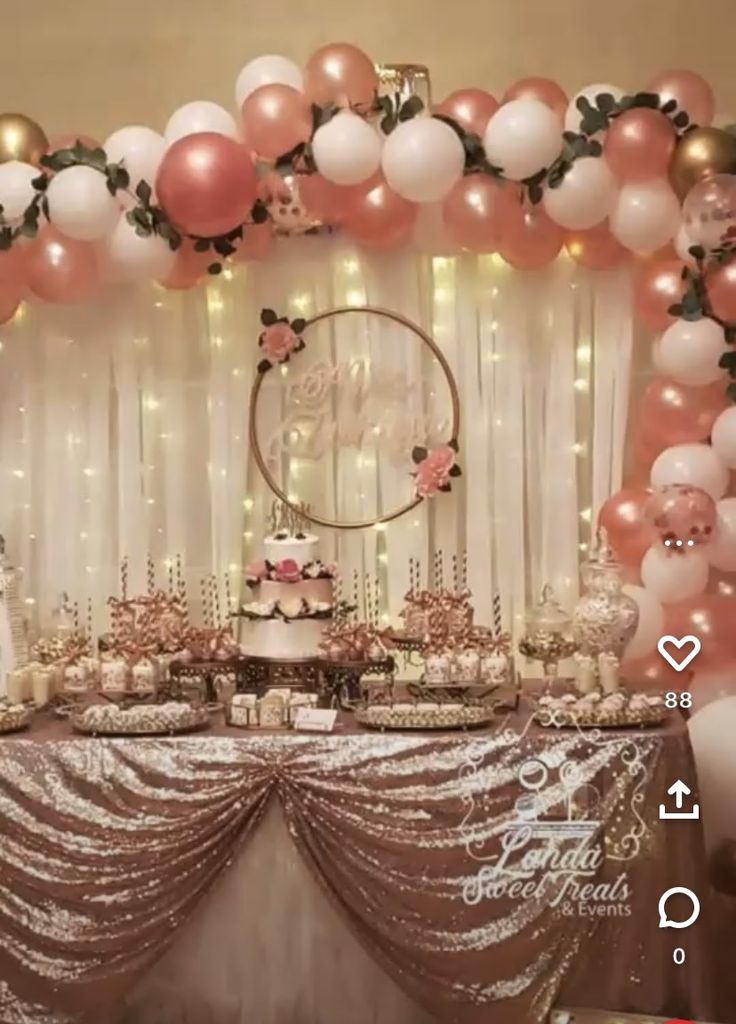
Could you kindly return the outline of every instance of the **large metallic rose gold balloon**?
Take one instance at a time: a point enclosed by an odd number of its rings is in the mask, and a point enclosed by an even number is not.
[[[638,566],[643,556],[653,541],[654,533],[646,514],[647,506],[652,492],[642,486],[629,486],[623,488],[609,497],[600,508],[598,526],[606,530],[609,543],[619,560],[626,566]]]
[[[261,157],[273,159],[288,152],[296,145],[309,139],[312,127],[310,104],[303,94],[290,86],[281,84],[267,84],[257,88],[246,98],[242,106],[242,119],[245,142],[247,146]]]
[[[525,206],[520,203],[504,205],[500,218],[500,228],[501,236],[499,251],[504,260],[517,269],[538,269],[548,264],[558,255],[564,240],[564,230],[553,222],[540,206]]]
[[[565,246],[572,259],[579,264],[593,270],[608,269],[618,266],[631,258],[631,253],[626,249],[611,235],[607,221],[592,228],[568,233],[565,242]]]
[[[705,127],[696,129],[686,134],[677,145],[670,166],[670,183],[680,199],[684,199],[693,186],[704,179],[719,174],[736,174],[736,137],[718,128]]]
[[[48,140],[42,129],[36,122],[22,114],[7,113],[0,115],[0,164],[13,160],[37,165],[41,157],[48,151]]]
[[[716,268],[707,274],[707,293],[712,312],[721,320],[727,323],[736,323],[736,260],[732,261]]]
[[[100,282],[95,246],[90,243],[70,239],[60,234],[51,224],[47,224],[42,229],[28,256],[26,268],[28,285],[32,293],[41,299],[51,303],[70,304],[86,302],[94,293]]]
[[[157,175],[156,192],[161,206],[176,226],[189,234],[208,237],[222,235],[245,221],[255,198],[257,185],[255,172],[250,154],[243,145],[219,133],[208,132],[189,135],[178,140],[165,153]]]
[[[519,80],[510,86],[503,95],[503,103],[516,99],[533,99],[542,102],[559,115],[561,120],[563,120],[569,104],[569,98],[557,83],[547,78],[541,77],[527,77]]]
[[[362,50],[348,43],[332,43],[320,48],[310,57],[304,70],[304,93],[310,101],[320,105],[335,103],[341,106],[366,106],[370,104],[378,87],[378,76],[373,62]]]
[[[679,302],[682,296],[683,286],[681,277],[682,263],[675,260],[649,260],[638,269],[634,279],[634,308],[639,320],[658,332],[667,328],[674,319],[668,312],[670,306]]]
[[[518,191],[514,186],[500,184],[483,174],[477,173],[462,177],[444,200],[442,210],[444,223],[451,239],[462,247],[477,252],[494,252],[500,241],[500,228],[503,207],[511,203],[519,203]]]
[[[717,418],[729,406],[725,391],[721,381],[705,387],[687,387],[667,378],[657,376],[647,387],[638,405],[634,436],[639,439],[638,449],[641,453],[653,451],[657,454],[665,449],[673,446],[700,442],[707,439]]]
[[[498,101],[489,93],[484,90],[472,88],[455,90],[450,94],[438,105],[434,108],[434,112],[449,117],[470,133],[482,136],[490,118],[499,107]]]
[[[713,91],[705,79],[697,73],[682,69],[663,71],[648,83],[646,91],[658,93],[663,103],[673,99],[677,102],[679,108],[688,114],[692,123],[702,126],[709,126],[715,113],[715,104]]]
[[[617,177],[627,180],[645,179],[666,175],[676,142],[675,130],[669,119],[658,111],[647,109],[632,109],[622,114],[611,122],[604,141],[604,154],[609,166]]]
[[[413,226],[417,212],[417,206],[398,196],[382,179],[368,188],[355,187],[343,218],[344,227],[361,243],[380,247],[397,244],[405,238]]]

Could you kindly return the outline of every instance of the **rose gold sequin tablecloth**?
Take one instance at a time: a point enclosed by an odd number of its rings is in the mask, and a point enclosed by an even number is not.
[[[472,1024],[541,1024],[554,1003],[718,1020],[712,1012],[707,967],[708,892],[699,823],[658,822],[657,807],[676,777],[697,790],[685,725],[676,717],[660,730],[597,734],[539,730],[522,711],[490,731],[434,734],[379,734],[342,727],[332,736],[246,733],[220,726],[198,735],[168,739],[94,739],[70,736],[66,724],[38,719],[31,733],[0,739],[0,1022],[167,1024],[425,1024],[434,1020]],[[666,887],[690,886],[704,902],[701,920],[685,933],[659,930],[656,904]],[[544,860],[582,844],[597,854],[585,864]],[[687,948],[687,964],[675,967],[671,952],[677,944]]]

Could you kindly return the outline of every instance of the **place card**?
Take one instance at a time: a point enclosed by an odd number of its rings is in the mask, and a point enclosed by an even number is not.
[[[299,707],[294,718],[294,728],[298,730],[321,732],[331,732],[334,728],[337,716],[337,710],[333,709],[320,709],[308,707]]]

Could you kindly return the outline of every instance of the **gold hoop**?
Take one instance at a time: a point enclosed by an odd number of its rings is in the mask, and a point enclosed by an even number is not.
[[[257,401],[266,371],[258,371],[251,390],[249,410],[249,430],[250,446],[257,465],[270,490],[286,505],[315,524],[335,529],[364,529],[394,520],[417,507],[424,499],[418,496],[398,509],[372,519],[347,523],[331,520],[311,512],[306,512],[289,499],[288,495],[279,487],[267,466],[259,445],[256,424]],[[386,318],[405,327],[417,336],[429,349],[441,368],[450,393],[452,409],[452,431],[450,441],[457,443],[460,426],[460,405],[456,382],[447,360],[434,340],[421,328],[411,320],[391,310],[367,305],[339,307],[320,313],[306,321],[304,331],[320,322],[339,315],[354,313],[368,313]]]

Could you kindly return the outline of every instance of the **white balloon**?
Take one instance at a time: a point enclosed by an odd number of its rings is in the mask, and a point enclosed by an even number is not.
[[[520,99],[506,102],[492,115],[485,130],[483,141],[486,155],[490,163],[502,169],[506,177],[513,180],[522,180],[548,166],[559,156],[563,143],[559,118],[545,103],[532,99]]]
[[[29,164],[18,161],[10,161],[0,164],[0,204],[3,208],[3,216],[7,222],[13,222],[22,216],[25,210],[34,198],[35,191],[31,182],[41,174],[39,169]]]
[[[580,90],[571,100],[566,111],[564,127],[568,131],[579,132],[583,115],[576,105],[578,98],[585,97],[593,107],[597,106],[596,97],[601,94],[611,94],[617,102],[624,96],[624,90],[614,85],[606,83],[594,83]]]
[[[736,406],[731,406],[721,413],[714,423],[711,433],[711,443],[714,450],[729,469],[736,469]]]
[[[579,230],[587,229],[597,225],[607,218],[616,201],[618,190],[617,180],[603,158],[585,157],[576,160],[557,188],[546,188],[544,196],[544,207],[550,218],[562,227]]]
[[[113,231],[105,243],[105,255],[107,259],[107,271],[110,279],[121,281],[139,280],[149,278],[158,279],[166,276],[172,268],[177,256],[166,241],[158,235],[140,236],[122,213]]]
[[[374,127],[362,118],[348,110],[338,114],[315,132],[312,142],[313,155],[319,171],[325,179],[338,185],[356,185],[365,181],[378,170],[381,164],[382,141]]]
[[[447,194],[462,175],[465,157],[463,145],[454,130],[442,121],[432,117],[416,117],[399,125],[387,138],[383,146],[382,167],[387,183],[397,194],[410,201],[421,203],[440,201]]]
[[[302,92],[303,87],[303,77],[301,69],[292,61],[280,55],[262,55],[248,62],[241,70],[238,75],[235,86],[235,99],[239,109],[247,97],[259,87],[270,84],[282,84],[290,86]]]
[[[696,259],[689,253],[689,249],[696,244],[689,236],[685,225],[681,224],[673,243],[678,256],[683,262],[693,267],[696,265]]]
[[[233,138],[237,138],[238,134],[237,126],[234,118],[226,109],[211,101],[201,100],[188,103],[177,109],[168,120],[164,133],[166,142],[169,146],[180,139],[191,134],[210,132],[221,134]]]
[[[654,347],[653,356],[654,365],[659,372],[682,384],[695,387],[708,385],[723,377],[725,372],[718,365],[720,357],[726,349],[724,333],[720,325],[707,316],[695,321],[677,320],[668,327]]]
[[[728,497],[716,502],[717,524],[713,540],[705,550],[712,565],[718,569],[729,572],[736,571],[736,497]]]
[[[117,130],[108,137],[103,146],[109,163],[123,163],[130,176],[130,184],[133,191],[141,180],[146,181],[153,189],[158,169],[167,147],[166,141],[162,135],[145,126],[127,126]]]
[[[683,553],[672,553],[658,543],[649,548],[642,561],[640,570],[642,582],[654,598],[665,604],[675,603],[701,594],[707,585],[709,570],[708,559],[702,551],[694,550]]]
[[[664,609],[659,599],[643,587],[629,584],[623,586],[623,591],[635,600],[639,608],[639,617],[636,632],[627,645],[624,654],[624,658],[640,658],[653,651],[664,631],[665,615]]]
[[[59,231],[70,238],[86,241],[99,240],[107,234],[114,224],[119,212],[118,205],[108,189],[105,175],[90,167],[80,165],[61,170],[51,179],[47,191],[50,220]]]
[[[727,696],[700,709],[689,719],[688,728],[696,763],[702,812],[708,846],[712,847],[725,838],[736,838],[736,787],[732,784],[736,774],[736,744],[733,739],[736,732],[736,696]]]
[[[715,501],[724,495],[728,484],[728,468],[710,445],[695,443],[678,445],[666,449],[659,454],[651,467],[650,480],[652,487],[656,489],[671,484],[688,484],[706,491]]]
[[[620,243],[633,252],[644,254],[652,253],[663,246],[674,237],[680,226],[680,205],[676,195],[665,179],[653,179],[648,181],[623,183],[610,217],[610,230]]]

